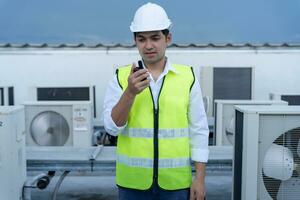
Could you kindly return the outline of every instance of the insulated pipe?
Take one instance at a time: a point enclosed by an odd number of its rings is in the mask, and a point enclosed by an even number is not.
[[[60,186],[65,177],[67,176],[70,171],[64,171],[64,172],[59,179],[56,185],[52,196],[52,200],[56,200],[57,193]]]
[[[92,154],[90,158],[90,160],[96,160],[96,159],[100,153],[102,149],[103,146],[102,145],[98,145],[94,152]]]

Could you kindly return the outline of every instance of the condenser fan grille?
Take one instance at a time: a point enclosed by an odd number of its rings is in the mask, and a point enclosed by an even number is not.
[[[226,125],[225,130],[226,136],[228,140],[230,143],[231,144],[233,145],[234,143],[235,127],[235,117],[233,116],[230,120],[228,124]]]
[[[265,156],[263,164],[262,173],[263,180],[265,187],[272,199],[281,200],[299,200],[300,196],[300,185],[299,168],[298,166],[300,162],[300,146],[299,142],[300,136],[300,127],[293,129],[286,132],[277,138],[269,148]]]
[[[63,146],[67,141],[69,137],[70,133],[70,128],[68,124],[66,119],[60,114],[56,112],[52,111],[46,111],[38,114],[32,121],[30,126],[30,130],[31,136],[35,143],[42,146]]]

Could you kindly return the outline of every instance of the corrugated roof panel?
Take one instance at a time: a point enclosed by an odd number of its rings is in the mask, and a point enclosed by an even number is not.
[[[183,48],[298,48],[300,47],[300,43],[291,43],[293,44],[285,43],[278,44],[264,43],[217,43],[197,44],[193,43],[187,44],[183,44],[173,43],[168,47]],[[20,44],[15,44],[7,43],[5,44],[0,44],[0,48],[76,48],[130,48],[134,48],[137,46],[134,44],[123,44],[119,43],[113,44],[104,44],[100,43],[94,44],[87,44],[83,43],[75,44],[68,44],[64,43],[58,44],[50,44],[46,43],[38,44],[32,44],[28,43]]]

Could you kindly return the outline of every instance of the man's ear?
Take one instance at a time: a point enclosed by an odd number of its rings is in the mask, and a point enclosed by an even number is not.
[[[168,33],[167,37],[166,35],[166,40],[169,45],[172,41],[172,34],[170,33]]]

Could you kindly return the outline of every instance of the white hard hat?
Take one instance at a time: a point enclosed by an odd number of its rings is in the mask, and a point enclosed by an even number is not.
[[[138,32],[153,31],[162,30],[170,28],[171,24],[171,22],[166,13],[164,9],[160,6],[156,4],[152,3],[147,3],[139,8],[136,12],[134,16],[134,18],[131,24],[130,29],[132,32]]]

